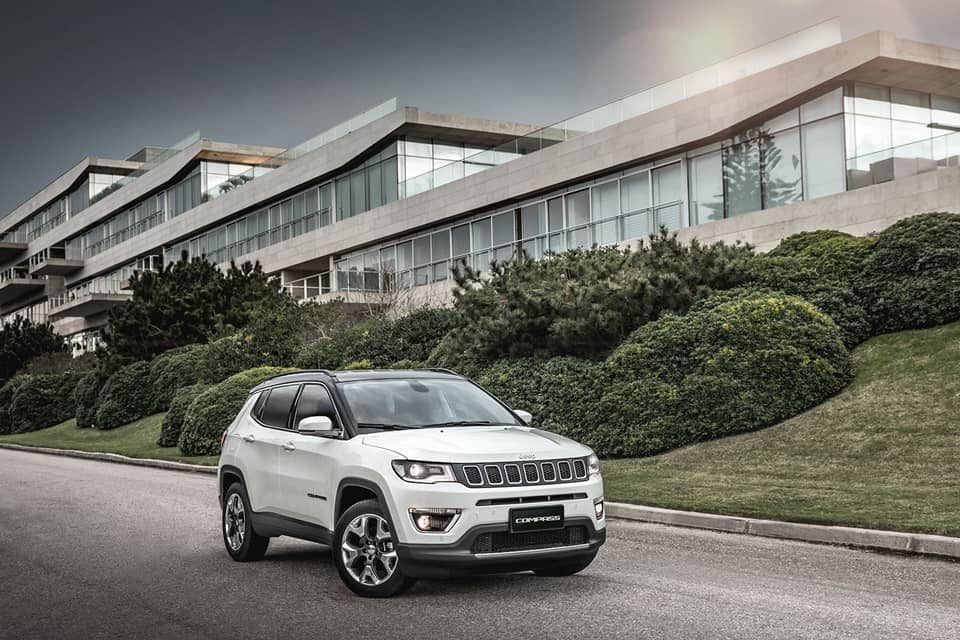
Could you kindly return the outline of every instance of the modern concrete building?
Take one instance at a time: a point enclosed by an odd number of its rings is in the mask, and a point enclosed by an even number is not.
[[[127,160],[84,159],[0,221],[0,312],[6,322],[17,314],[50,321],[80,349],[94,348],[110,307],[130,297],[125,283],[135,269],[156,269],[185,255],[217,262],[257,260],[296,298],[365,297],[389,288],[442,297],[450,293],[450,265],[462,259],[481,269],[523,250],[533,256],[596,244],[634,244],[662,225],[679,232],[683,239],[747,241],[764,250],[797,231],[830,228],[861,234],[881,229],[903,217],[923,211],[960,209],[960,50],[903,40],[888,32],[875,32],[842,42],[836,22],[828,22],[554,125],[543,127],[436,114],[387,102],[289,150],[213,142],[195,136],[169,149],[145,148]]]

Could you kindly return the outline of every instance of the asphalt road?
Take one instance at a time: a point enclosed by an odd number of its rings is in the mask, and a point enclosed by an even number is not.
[[[292,540],[274,540],[264,562],[242,564],[231,561],[222,548],[214,477],[0,449],[0,637],[5,638],[455,638],[863,638],[960,638],[960,563],[617,521],[610,524],[607,543],[590,569],[572,578],[542,578],[524,574],[438,581],[422,581],[403,597],[387,600],[357,599],[340,583],[326,547]]]

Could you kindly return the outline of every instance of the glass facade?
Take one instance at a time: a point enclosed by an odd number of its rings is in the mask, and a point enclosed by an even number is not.
[[[314,186],[274,204],[263,207],[247,215],[165,249],[164,256],[167,262],[177,261],[185,256],[189,259],[200,256],[214,263],[225,262],[328,225],[332,222],[332,182],[318,186]]]
[[[515,149],[491,149],[437,138],[409,137],[400,138],[397,144],[399,160],[399,177],[401,197],[408,197],[476,173],[521,156]]]
[[[398,200],[398,170],[397,143],[394,142],[371,156],[359,167],[336,178],[335,182],[337,209],[337,220],[345,219],[394,201]]]
[[[845,189],[843,162],[844,153],[843,88],[838,88],[830,92],[751,129],[722,142],[687,154],[690,224],[695,225],[840,192]]]
[[[682,172],[680,160],[662,165],[637,169],[628,174],[569,189],[563,193],[539,199],[502,211],[473,218],[346,256],[335,264],[336,286],[339,291],[378,291],[384,288],[415,286],[449,279],[454,263],[463,262],[481,271],[488,270],[492,261],[508,261],[523,250],[534,259],[569,249],[612,244],[654,232],[661,224],[671,230],[680,228],[682,220]]]
[[[214,199],[248,182],[269,172],[273,167],[253,165],[230,162],[219,162],[204,160],[200,162],[201,200],[203,202]]]
[[[862,83],[854,83],[848,86],[845,101],[847,186],[851,189],[883,182],[935,169],[939,166],[957,166],[960,155],[960,135],[945,133],[960,125],[960,99],[951,97]]]

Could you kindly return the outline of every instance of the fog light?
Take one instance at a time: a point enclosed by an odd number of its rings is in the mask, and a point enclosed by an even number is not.
[[[461,509],[441,508],[411,508],[409,511],[415,527],[418,531],[425,532],[444,532],[450,530],[460,515]]]
[[[604,504],[602,498],[594,502],[596,503],[594,504],[596,520],[599,520],[603,518],[604,512]]]

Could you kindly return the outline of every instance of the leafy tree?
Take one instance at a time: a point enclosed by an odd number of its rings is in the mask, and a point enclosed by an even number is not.
[[[68,353],[68,348],[62,337],[55,333],[52,326],[48,323],[41,324],[35,323],[28,319],[17,317],[0,329],[0,384],[9,379],[29,361],[35,357],[43,354]]]
[[[259,305],[283,304],[287,298],[272,279],[265,274],[259,264],[231,265],[226,273],[201,258],[168,264],[161,273],[138,272],[129,280],[133,298],[111,310],[109,328],[105,337],[109,354],[121,363],[134,360],[148,360],[159,353],[190,344],[206,342],[210,336],[244,326],[249,322],[253,308]]]

